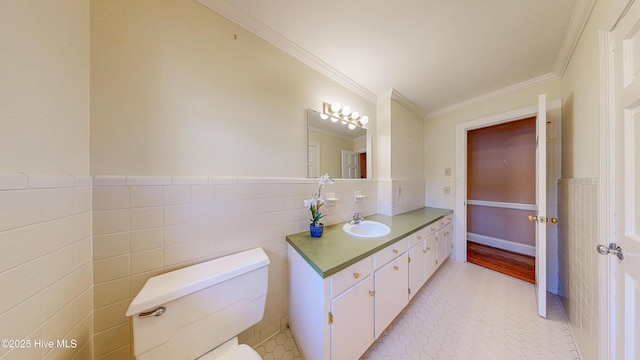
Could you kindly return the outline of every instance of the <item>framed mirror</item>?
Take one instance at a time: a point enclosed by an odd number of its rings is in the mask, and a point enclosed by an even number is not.
[[[335,178],[349,178],[354,179],[371,178],[371,160],[369,155],[371,147],[371,131],[356,125],[350,127],[348,123],[332,118],[313,110],[307,110],[307,142],[308,150],[307,173],[309,178],[317,178],[326,173]]]

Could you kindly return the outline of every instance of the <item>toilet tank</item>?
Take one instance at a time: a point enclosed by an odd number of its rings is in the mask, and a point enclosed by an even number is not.
[[[267,292],[269,259],[261,248],[256,248],[173,271],[149,279],[130,305],[126,314],[133,317],[134,354],[138,360],[151,359],[195,359],[227,341],[261,320],[264,313]],[[140,315],[155,310],[161,307],[166,308],[162,315],[142,317]]]

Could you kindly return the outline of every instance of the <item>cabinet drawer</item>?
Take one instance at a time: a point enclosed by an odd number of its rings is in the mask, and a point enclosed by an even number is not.
[[[370,256],[350,266],[331,276],[331,283],[332,289],[331,298],[334,298],[343,292],[364,279],[372,273],[372,257]]]
[[[433,222],[425,227],[426,235],[427,237],[433,234],[437,231],[438,225],[438,223],[437,222]]]
[[[380,268],[394,259],[407,251],[408,240],[404,239],[396,242],[379,251],[374,255],[375,259],[375,268],[376,270]]]
[[[451,223],[453,219],[453,215],[451,213],[449,216],[448,214],[445,218],[445,222],[447,223]]]
[[[421,242],[426,239],[426,229],[422,229],[414,233],[409,236],[409,248],[410,248]]]
[[[446,218],[441,218],[443,219],[438,220],[438,228],[444,227],[446,224]]]

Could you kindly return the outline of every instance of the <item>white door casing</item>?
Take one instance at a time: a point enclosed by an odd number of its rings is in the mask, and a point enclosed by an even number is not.
[[[546,308],[547,276],[547,264],[546,260],[547,252],[547,165],[547,145],[546,97],[544,94],[539,96],[538,103],[538,112],[536,122],[536,140],[537,145],[536,154],[536,193],[537,217],[535,233],[536,251],[535,261],[536,283],[536,293],[538,309],[538,315],[544,318],[547,316]]]
[[[602,328],[601,356],[613,359],[640,359],[640,1],[617,1],[601,35],[601,64],[603,68],[605,89],[603,96],[603,130],[604,134],[603,157],[605,164],[601,169],[601,175],[604,179],[604,199],[600,219],[604,220],[605,231],[600,242],[606,246],[613,242],[622,250],[622,260],[612,252],[601,259],[607,264],[603,289],[609,295],[604,302],[606,306],[602,308],[602,323],[607,326]]]
[[[538,115],[538,105],[531,106],[462,123],[456,126],[456,181],[454,222],[453,226],[456,230],[454,234],[453,258],[459,261],[466,261],[466,240],[467,228],[466,207],[467,195],[466,191],[467,185],[467,132],[472,130],[527,118]],[[557,217],[557,185],[561,172],[561,143],[562,99],[546,102],[547,126],[547,181],[547,217]],[[547,290],[553,293],[557,293],[558,285],[557,226],[547,226]]]

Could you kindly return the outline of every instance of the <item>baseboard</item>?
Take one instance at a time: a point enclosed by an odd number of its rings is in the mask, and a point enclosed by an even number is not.
[[[491,237],[467,232],[467,240],[473,242],[480,244],[497,248],[508,251],[530,256],[535,256],[535,248],[534,246],[522,244],[506,240]]]

